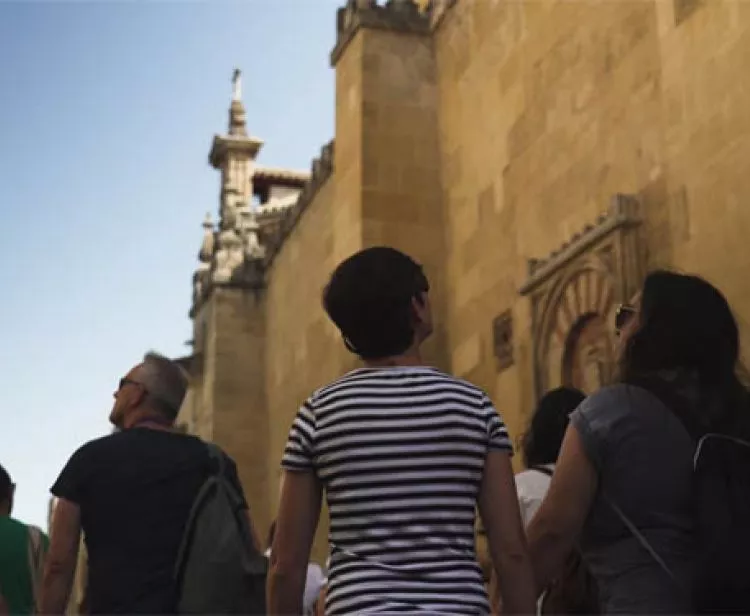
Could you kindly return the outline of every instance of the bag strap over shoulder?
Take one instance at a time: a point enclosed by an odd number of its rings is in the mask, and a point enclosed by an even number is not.
[[[713,440],[721,441],[750,449],[750,442],[740,438],[725,434],[715,433],[707,433],[699,439],[694,455],[693,462],[693,469],[697,470],[700,457],[706,442]]]
[[[681,590],[685,590],[682,584],[667,565],[666,563],[635,525],[624,513],[618,505],[611,499],[605,496],[606,501],[626,527],[664,572]]]
[[[225,470],[225,464],[223,452],[218,446],[212,443],[205,443],[206,448],[210,459],[216,462],[216,466],[209,475],[208,480],[204,482],[195,498],[191,507],[178,550],[178,554],[173,571],[173,577],[177,580],[179,580],[189,548],[196,519],[201,509],[223,475]]]
[[[214,460],[217,464],[216,471],[212,475],[220,477],[224,475],[225,471],[225,463],[224,454],[220,447],[213,443],[206,443],[210,459]]]

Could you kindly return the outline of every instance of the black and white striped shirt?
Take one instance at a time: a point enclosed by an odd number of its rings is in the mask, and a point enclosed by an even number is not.
[[[329,538],[331,553],[326,611],[327,615],[375,613],[423,613],[488,614],[489,605],[475,551],[475,511],[486,454],[491,450],[511,450],[506,428],[486,394],[473,385],[428,367],[360,368],[314,393],[299,410],[289,435],[282,466],[289,471],[314,471],[325,487],[331,522]]]

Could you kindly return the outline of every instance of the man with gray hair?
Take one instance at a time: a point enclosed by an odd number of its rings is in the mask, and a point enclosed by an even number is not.
[[[153,614],[174,613],[176,594],[173,573],[183,532],[194,500],[213,468],[206,444],[196,437],[181,433],[173,427],[187,390],[187,377],[177,363],[156,353],[150,353],[120,380],[109,419],[116,429],[113,434],[87,443],[74,453],[51,490],[58,500],[52,523],[50,548],[41,593],[41,613],[63,613],[72,587],[81,531],[84,535],[88,554],[88,596],[90,613],[148,613]],[[234,462],[225,454],[225,475],[247,506]]]

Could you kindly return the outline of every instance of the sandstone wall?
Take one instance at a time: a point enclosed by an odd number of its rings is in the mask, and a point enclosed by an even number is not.
[[[214,349],[204,373],[211,384],[213,410],[212,439],[218,444],[235,460],[254,522],[261,533],[269,525],[273,512],[267,500],[269,447],[267,435],[269,428],[268,404],[265,392],[265,307],[262,292],[236,288],[216,288],[211,299],[214,327],[208,329],[209,343]]]
[[[683,269],[700,273],[715,282],[728,296],[743,329],[745,357],[750,356],[750,278],[747,274],[750,258],[747,246],[750,227],[750,91],[745,74],[750,51],[750,3],[732,0],[677,0],[673,2],[656,2],[659,43],[662,61],[661,89],[664,144],[671,229],[661,234],[669,242],[674,264]]]
[[[290,426],[299,407],[314,390],[354,367],[355,361],[345,348],[337,331],[327,318],[321,304],[322,290],[332,270],[350,247],[348,241],[337,250],[335,236],[346,237],[347,227],[336,226],[347,219],[337,211],[334,178],[330,178],[319,190],[300,218],[273,262],[266,294],[266,302],[268,334],[266,352],[267,375],[266,380],[269,421],[269,470],[268,497],[272,511],[277,507],[281,459]],[[323,564],[327,550],[327,525],[325,511],[322,516],[312,558]]]
[[[445,241],[439,153],[437,78],[432,37],[425,35],[362,29],[354,40],[362,42],[362,107],[362,174],[359,189],[362,196],[363,243],[367,246],[388,245],[406,252],[422,265],[430,282],[435,331],[423,349],[426,361],[445,370],[449,369],[445,314]]]
[[[448,328],[453,370],[491,391],[514,435],[521,433],[533,401],[530,305],[518,292],[527,276],[527,260],[550,254],[604,210],[615,192],[639,197],[650,266],[668,265],[699,271],[724,288],[740,313],[750,314],[750,286],[743,278],[741,241],[750,229],[749,182],[741,170],[748,161],[749,90],[743,85],[742,63],[748,56],[750,13],[743,2],[697,2],[678,25],[673,2],[457,2],[440,25],[435,39],[440,101],[439,115],[447,240]],[[506,309],[513,310],[515,366],[501,373],[492,355],[492,319]]]

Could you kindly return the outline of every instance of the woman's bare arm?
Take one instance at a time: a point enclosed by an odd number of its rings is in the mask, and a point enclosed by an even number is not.
[[[490,451],[486,458],[483,478],[479,498],[479,509],[487,536],[489,550],[496,573],[497,584],[502,601],[503,614],[535,614],[536,595],[534,591],[534,581],[521,520],[513,472],[509,453],[502,451]]]
[[[322,498],[322,488],[314,472],[297,472],[285,471],[281,485],[281,497],[270,561],[270,568],[267,581],[268,613],[273,616],[285,614],[301,614],[306,574],[312,544],[319,517]]]
[[[565,561],[573,548],[587,516],[596,492],[598,481],[597,472],[590,462],[584,450],[580,435],[574,426],[570,425],[567,430],[552,480],[545,499],[529,525],[527,533],[529,549],[538,592],[542,592],[562,569]]]

